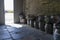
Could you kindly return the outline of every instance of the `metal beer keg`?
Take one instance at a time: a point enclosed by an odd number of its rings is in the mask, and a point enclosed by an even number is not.
[[[46,18],[46,22],[45,31],[46,33],[53,34],[53,21],[51,17],[52,16],[47,16]]]
[[[45,31],[45,23],[44,18],[46,18],[42,15],[40,16],[39,17],[39,26],[40,30]]]
[[[57,17],[57,22],[55,26],[54,35],[53,34],[54,40],[60,40],[60,17]]]

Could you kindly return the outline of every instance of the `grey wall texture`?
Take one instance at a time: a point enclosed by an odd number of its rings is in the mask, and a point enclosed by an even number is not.
[[[1,25],[5,24],[5,20],[4,11],[4,0],[0,0],[0,25]]]

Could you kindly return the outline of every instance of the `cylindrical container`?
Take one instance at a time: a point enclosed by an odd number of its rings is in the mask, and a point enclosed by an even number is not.
[[[32,27],[34,27],[34,16],[32,15],[28,15],[26,16],[27,22],[27,24],[31,26]]]
[[[40,17],[39,15],[39,21],[38,19],[39,23],[38,21],[39,25],[40,30],[45,31],[45,23],[44,19],[45,17],[41,15]]]
[[[39,27],[38,16],[35,17],[34,26],[35,28],[39,29]]]
[[[51,16],[47,16],[45,20],[46,21],[45,32],[51,34],[53,34],[53,20]]]
[[[20,23],[25,24],[26,24],[27,21],[25,17],[21,15],[19,16],[20,20]]]
[[[55,26],[54,34],[53,38],[54,36],[54,40],[60,40],[60,22],[59,19]]]
[[[47,24],[45,27],[45,32],[49,34],[53,34],[53,24]]]
[[[30,26],[33,27],[34,27],[34,20],[32,19],[30,19]]]
[[[60,39],[58,37],[58,35],[60,35],[58,32],[59,30],[59,23],[60,25],[59,20],[60,22],[59,18],[60,19],[58,15],[56,17],[56,14],[53,18],[54,24],[53,28],[54,40]]]
[[[26,17],[27,21],[27,25],[30,25],[30,19],[28,14]]]
[[[26,17],[24,13],[22,11],[19,15],[20,23],[25,24],[27,23]]]
[[[30,25],[30,19],[27,19],[27,25]]]
[[[37,29],[39,29],[39,26],[37,21],[34,21],[34,27]]]
[[[53,34],[54,40],[60,40],[60,29],[58,30],[59,29],[55,29],[54,36]]]

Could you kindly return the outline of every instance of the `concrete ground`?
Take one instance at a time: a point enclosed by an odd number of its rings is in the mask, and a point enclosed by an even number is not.
[[[18,24],[16,24],[12,26],[12,25],[2,25],[0,26],[0,40],[53,40],[53,38],[52,35],[48,34],[36,29],[30,27],[30,26],[27,26],[27,25],[20,25],[19,27]],[[16,26],[15,26],[16,25]]]

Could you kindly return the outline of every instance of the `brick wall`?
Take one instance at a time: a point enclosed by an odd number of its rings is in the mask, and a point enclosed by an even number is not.
[[[24,4],[24,11],[28,16],[28,14],[39,15],[54,15],[58,14],[56,15],[60,14],[60,1],[58,0],[25,0],[23,6]]]

